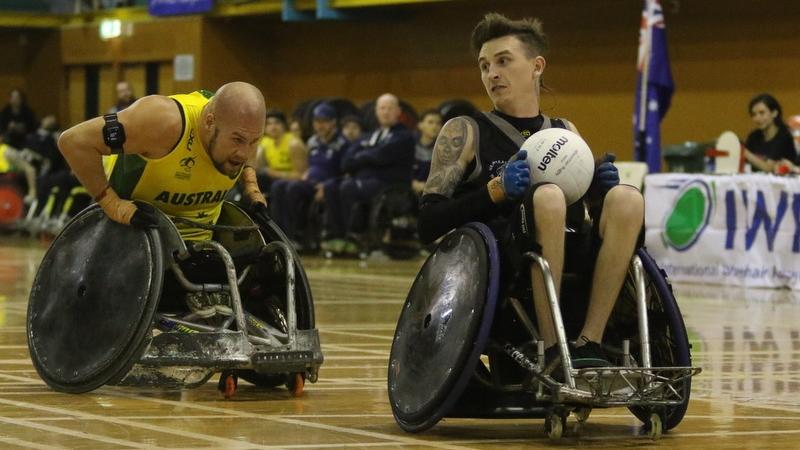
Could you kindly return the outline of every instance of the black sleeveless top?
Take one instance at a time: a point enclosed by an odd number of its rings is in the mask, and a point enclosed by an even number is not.
[[[463,176],[454,193],[454,198],[484,186],[492,179],[499,176],[507,161],[519,151],[519,146],[509,137],[480,112],[472,118],[477,122],[479,130],[479,144],[475,159],[469,163]],[[499,111],[491,111],[508,122],[517,130],[524,139],[541,130],[545,119],[541,114],[532,118],[519,118],[510,116]],[[584,207],[582,202],[578,201],[568,207],[567,217],[584,219]],[[501,215],[508,219],[516,208],[517,202],[504,202],[500,207]],[[565,120],[557,118],[550,118],[552,128],[568,129]]]

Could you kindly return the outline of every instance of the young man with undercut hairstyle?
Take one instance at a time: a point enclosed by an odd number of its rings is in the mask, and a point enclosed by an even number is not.
[[[557,292],[561,287],[566,224],[584,219],[583,202],[567,205],[562,190],[554,184],[531,182],[530,170],[522,150],[490,117],[498,118],[508,123],[523,139],[546,127],[565,128],[577,133],[576,127],[566,119],[547,118],[541,111],[541,87],[546,64],[547,40],[540,21],[535,19],[513,20],[492,12],[479,21],[472,34],[472,47],[477,55],[477,66],[486,92],[494,107],[491,115],[478,114],[475,118],[463,116],[452,119],[445,124],[434,147],[431,170],[422,196],[419,230],[422,241],[433,241],[452,229],[472,221],[485,222],[492,228],[499,241],[506,293],[514,297],[521,296],[531,286],[540,335],[544,342],[546,371],[551,374],[560,361],[551,314],[541,273],[521,257],[528,251],[537,251],[549,262]],[[592,184],[585,199],[594,220],[593,239],[596,262],[586,269],[593,270],[592,286],[586,320],[576,342],[570,345],[574,366],[607,365],[607,357],[601,345],[605,327],[625,277],[643,222],[644,205],[642,195],[633,187],[619,184],[617,170],[609,160],[598,164]],[[518,158],[513,163],[506,163],[515,154]]]

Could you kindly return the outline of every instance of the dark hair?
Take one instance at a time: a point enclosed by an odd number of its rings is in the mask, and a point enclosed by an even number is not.
[[[356,123],[359,127],[363,128],[363,126],[360,119],[355,115],[350,114],[345,116],[340,119],[340,123],[342,127],[343,126],[348,123],[352,123],[350,122]]]
[[[428,115],[437,115],[441,118],[443,118],[443,115],[439,110],[434,108],[430,108],[421,112],[418,117],[419,117],[419,122],[423,121]]]
[[[279,120],[284,126],[284,127],[288,128],[287,118],[283,112],[277,109],[271,109],[266,112],[266,118],[268,119],[273,118]]]
[[[780,127],[782,126],[786,126],[782,117],[782,108],[776,99],[771,95],[767,93],[761,93],[752,98],[749,103],[748,109],[748,113],[752,114],[752,110],[755,105],[762,103],[771,111],[777,111],[777,115],[774,120],[774,124]]]
[[[542,23],[539,19],[527,18],[520,20],[511,20],[498,13],[487,13],[473,30],[471,37],[471,45],[473,52],[477,55],[484,43],[494,39],[511,35],[520,40],[526,48],[529,57],[544,56],[548,49],[548,39],[542,28]]]

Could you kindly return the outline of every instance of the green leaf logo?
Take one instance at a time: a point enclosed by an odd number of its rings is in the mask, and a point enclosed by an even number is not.
[[[682,187],[674,202],[671,213],[665,218],[662,237],[666,245],[680,251],[685,251],[694,245],[709,222],[712,209],[712,199],[708,185],[703,180],[693,180]]]

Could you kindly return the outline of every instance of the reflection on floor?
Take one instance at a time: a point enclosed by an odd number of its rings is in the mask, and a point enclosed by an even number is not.
[[[29,361],[25,333],[26,302],[31,283],[45,249],[36,243],[0,237],[0,389],[0,448],[274,448],[382,447],[387,448],[467,448],[552,447],[543,432],[542,420],[445,420],[428,432],[416,435],[403,433],[393,422],[386,392],[386,365],[396,320],[407,291],[422,261],[328,261],[312,257],[305,260],[316,302],[316,313],[326,359],[317,384],[309,385],[303,398],[293,399],[284,388],[264,390],[243,383],[233,401],[223,401],[212,382],[191,391],[107,387],[82,395],[56,394],[41,382]],[[665,448],[800,448],[800,293],[787,291],[726,289],[716,287],[683,285],[674,287],[694,344],[694,362],[705,370],[695,381],[689,412],[679,427],[664,437],[659,445]],[[651,445],[640,434],[641,424],[625,409],[594,410],[583,435],[565,437],[565,445],[598,448],[618,448]]]

